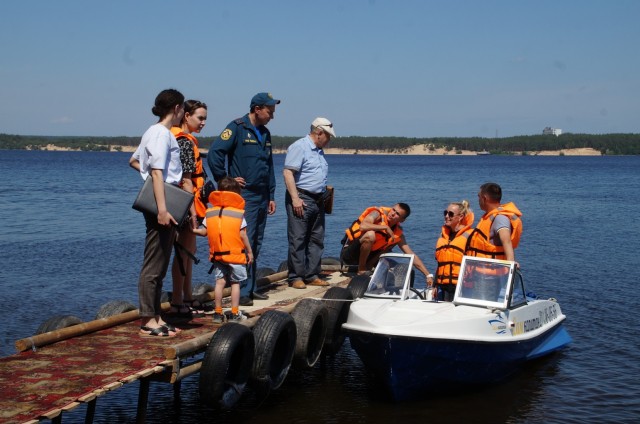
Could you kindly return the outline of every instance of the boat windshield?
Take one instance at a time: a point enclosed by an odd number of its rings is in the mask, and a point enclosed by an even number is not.
[[[369,283],[365,296],[401,298],[404,289],[410,285],[411,272],[413,261],[413,255],[399,254],[385,254],[381,256]]]
[[[490,307],[496,307],[506,309],[509,305],[509,301],[510,295],[513,291],[513,279],[515,268],[515,263],[511,261],[483,258],[471,257],[465,256],[462,262],[459,278],[454,299],[454,304],[465,304]],[[522,292],[522,285],[518,291]]]

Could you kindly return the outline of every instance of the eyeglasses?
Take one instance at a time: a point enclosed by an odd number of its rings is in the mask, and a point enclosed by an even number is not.
[[[445,217],[449,216],[447,217],[452,218],[457,215],[452,211],[444,210],[444,217]]]

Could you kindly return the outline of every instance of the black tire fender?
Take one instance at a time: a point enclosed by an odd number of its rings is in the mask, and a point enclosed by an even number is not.
[[[326,257],[321,259],[321,264],[324,265],[340,266],[341,264],[341,262],[339,258],[333,257]]]
[[[288,271],[288,261],[286,260],[284,261],[282,261],[279,265],[277,271],[278,272]]]
[[[213,335],[205,353],[202,363],[199,380],[199,391],[201,400],[206,404],[220,410],[227,410],[232,408],[239,400],[249,380],[251,367],[254,360],[254,337],[250,329],[244,325],[237,323],[227,323],[219,328]]]
[[[347,320],[350,304],[353,297],[348,289],[340,287],[331,287],[325,293],[323,297],[323,301],[328,312],[327,332],[324,345],[323,352],[326,355],[335,355],[340,349],[344,342],[345,336],[342,330],[342,324]]]
[[[352,278],[347,287],[347,288],[351,294],[353,299],[357,299],[362,297],[366,291],[369,285],[371,277],[367,275],[357,275]]]
[[[257,280],[261,278],[269,276],[275,274],[275,270],[271,268],[265,267],[260,267],[262,268],[257,268],[256,273],[255,279]]]
[[[308,369],[314,367],[321,355],[327,331],[328,312],[322,301],[315,299],[307,298],[301,300],[292,311],[291,315],[296,325],[297,337],[296,345],[293,360],[293,366],[298,369]]]
[[[127,301],[119,300],[115,300],[106,303],[100,307],[96,314],[94,319],[97,320],[110,317],[116,315],[135,310],[138,308],[131,303]]]
[[[192,295],[195,296],[201,295],[205,294],[209,292],[213,292],[215,289],[213,285],[205,283],[196,283],[192,288]]]
[[[296,327],[293,318],[287,313],[275,310],[270,310],[261,315],[253,328],[255,344],[255,356],[251,376],[251,382],[259,397],[263,399],[267,397],[270,392],[281,386],[290,368],[296,344]]]
[[[74,325],[81,324],[83,321],[79,318],[75,316],[71,315],[55,315],[48,319],[40,325],[36,331],[36,334],[41,334],[69,327]]]

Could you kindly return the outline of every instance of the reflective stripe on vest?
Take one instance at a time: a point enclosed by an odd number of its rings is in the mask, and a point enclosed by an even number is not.
[[[462,260],[468,240],[473,230],[468,227],[459,231],[457,235],[451,241],[449,238],[448,227],[445,226],[439,239],[436,246],[435,258],[437,262],[436,281],[439,284],[457,284]]]

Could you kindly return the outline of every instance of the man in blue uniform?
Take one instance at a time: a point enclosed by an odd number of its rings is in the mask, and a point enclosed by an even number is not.
[[[247,234],[253,250],[254,260],[249,269],[248,278],[241,285],[240,305],[249,306],[253,304],[253,299],[267,300],[268,296],[255,291],[256,264],[262,242],[267,216],[275,213],[276,205],[274,198],[275,190],[275,182],[270,131],[264,126],[273,119],[276,105],[281,102],[268,93],[257,93],[252,99],[249,113],[231,122],[213,142],[207,156],[207,162],[216,181],[227,175],[235,179],[243,187],[242,196],[245,201],[245,218],[247,222]]]

